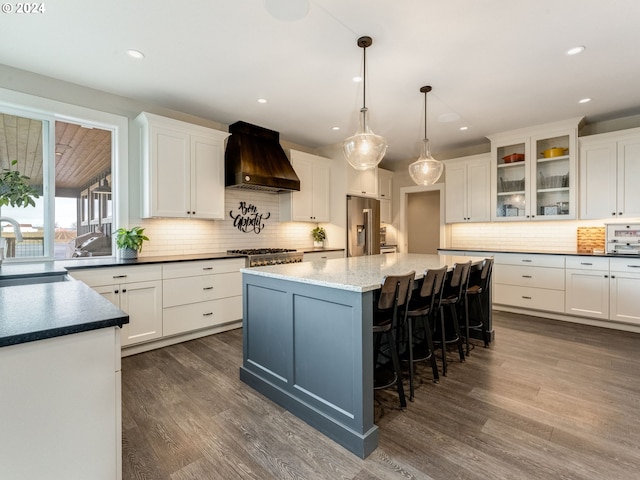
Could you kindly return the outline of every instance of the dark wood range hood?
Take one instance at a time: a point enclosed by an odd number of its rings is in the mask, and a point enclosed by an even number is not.
[[[229,126],[229,131],[231,135],[228,139],[225,154],[225,187],[272,192],[300,191],[300,181],[279,142],[279,133],[265,128],[239,121]]]

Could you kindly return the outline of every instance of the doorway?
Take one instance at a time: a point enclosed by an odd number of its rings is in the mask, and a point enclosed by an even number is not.
[[[437,254],[437,249],[446,247],[445,240],[444,215],[444,184],[438,184],[430,186],[404,187],[400,189],[400,219],[401,223],[398,242],[404,253]]]

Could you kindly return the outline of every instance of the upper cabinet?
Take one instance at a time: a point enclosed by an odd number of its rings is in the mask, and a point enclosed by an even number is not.
[[[376,168],[364,170],[357,170],[348,165],[347,166],[347,186],[348,194],[352,195],[374,197],[378,197],[378,169]]]
[[[142,218],[158,217],[216,219],[224,219],[224,141],[228,133],[143,112],[135,119],[141,129],[142,171]]]
[[[491,194],[491,219],[497,221],[552,220],[576,219],[577,177],[576,173],[577,157],[577,130],[582,117],[566,121],[499,134],[490,137],[492,147]]]
[[[474,222],[487,222],[491,220],[490,209],[490,200],[491,158],[489,154],[482,154],[459,159],[447,160],[445,164],[445,223]]]
[[[330,182],[331,172],[330,161],[325,158],[294,150],[290,150],[289,157],[292,165],[300,180],[300,191],[280,194],[280,221],[330,222]]]
[[[602,134],[580,138],[580,219],[618,218],[622,219],[640,216],[640,188],[638,188],[638,179],[640,179],[640,128],[625,131]]]
[[[393,172],[386,170],[378,169],[378,197],[380,201],[380,222],[388,224],[392,222],[392,182]]]

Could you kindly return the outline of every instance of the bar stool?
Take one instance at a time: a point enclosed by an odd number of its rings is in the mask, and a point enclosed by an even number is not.
[[[460,361],[465,362],[462,337],[459,326],[458,313],[458,307],[463,307],[466,291],[468,284],[472,261],[463,263],[455,263],[453,266],[453,272],[445,281],[444,291],[439,305],[440,323],[440,340],[434,340],[434,343],[439,343],[442,349],[443,375],[447,376],[447,369],[446,348],[447,344],[457,343],[458,347]],[[445,307],[448,307],[450,322],[445,323]],[[446,327],[447,325],[451,327],[447,333]],[[446,337],[449,332],[449,338]]]
[[[399,325],[406,323],[408,302],[412,289],[416,271],[412,271],[404,275],[391,275],[384,277],[377,304],[374,309],[373,322],[374,346],[374,389],[386,388],[395,384],[397,388],[401,409],[406,409],[406,401],[402,379],[402,373],[397,348],[397,341],[396,336]],[[393,369],[393,378],[384,379],[381,375],[377,375],[379,357],[387,356],[381,350],[381,342],[383,336],[386,340]]]
[[[438,384],[439,376],[432,337],[434,321],[433,314],[439,306],[443,291],[444,281],[447,271],[447,266],[437,269],[429,269],[425,271],[422,283],[419,291],[415,291],[410,300],[407,315],[408,358],[409,366],[410,401],[414,401],[414,366],[415,362],[430,360],[433,373],[433,382]],[[415,327],[418,320],[422,320],[422,327],[424,338],[418,336]]]
[[[481,330],[485,348],[488,348],[490,342],[487,327],[487,323],[484,318],[484,312],[483,299],[485,301],[489,292],[488,288],[492,272],[493,258],[486,258],[483,261],[480,277],[477,283],[469,285],[466,293],[467,301],[474,299],[474,304],[477,316],[467,316],[464,323],[466,340],[466,354],[469,355],[469,330]]]

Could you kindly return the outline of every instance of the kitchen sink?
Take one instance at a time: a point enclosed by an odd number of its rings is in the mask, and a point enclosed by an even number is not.
[[[50,275],[37,275],[25,276],[10,278],[0,278],[0,287],[37,284],[46,283],[61,282],[70,280],[65,272],[60,274]]]

